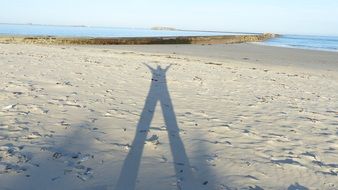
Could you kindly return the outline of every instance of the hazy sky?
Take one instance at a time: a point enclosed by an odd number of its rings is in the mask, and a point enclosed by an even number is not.
[[[147,28],[155,26],[167,26],[185,29],[219,30],[230,31],[257,32],[268,32],[296,34],[317,34],[338,35],[338,0],[114,0],[1,0],[0,13],[0,23],[28,23],[47,24],[70,25],[108,26],[129,27],[140,27]]]

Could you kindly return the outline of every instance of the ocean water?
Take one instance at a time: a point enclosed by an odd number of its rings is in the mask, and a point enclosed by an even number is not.
[[[144,29],[124,28],[100,27],[63,26],[35,25],[5,24],[0,24],[0,35],[35,36],[48,36],[71,37],[161,37],[184,36],[207,36],[230,35],[250,35],[256,33],[242,33],[220,32],[211,32],[189,31],[181,31],[159,30]],[[317,36],[295,35],[284,35],[258,44],[273,46],[293,48],[304,49],[309,49],[338,52],[338,36]]]
[[[143,29],[123,28],[101,27],[62,26],[35,25],[27,25],[5,24],[0,24],[0,35],[7,35],[30,36],[48,36],[71,37],[153,37],[192,36],[207,36],[228,35],[239,34],[237,33],[208,32],[181,31],[159,30]]]
[[[260,43],[264,45],[283,47],[293,48],[304,49],[320,50],[325,51],[331,51],[338,52],[338,36],[320,36],[300,35],[282,35],[282,36]]]

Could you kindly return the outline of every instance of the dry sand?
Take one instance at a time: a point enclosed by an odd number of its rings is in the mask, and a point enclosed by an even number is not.
[[[276,48],[252,45],[180,46],[56,46],[0,44],[0,189],[117,189],[121,190],[138,189],[144,190],[173,189],[253,189],[257,190],[266,189],[338,189],[338,86],[337,53]]]

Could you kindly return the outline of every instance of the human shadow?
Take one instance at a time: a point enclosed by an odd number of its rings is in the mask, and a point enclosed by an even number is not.
[[[188,157],[185,150],[183,142],[179,134],[179,129],[173,106],[168,89],[166,78],[166,73],[171,65],[170,65],[163,69],[159,66],[155,69],[146,64],[145,64],[152,73],[151,85],[146,99],[145,104],[136,128],[136,133],[130,150],[123,164],[116,188],[118,190],[135,190],[136,182],[144,146],[151,122],[153,118],[157,102],[159,102],[161,107],[170,143],[171,152],[173,157],[175,173],[176,173],[177,183],[178,189],[199,189],[194,179],[192,171],[190,166]]]

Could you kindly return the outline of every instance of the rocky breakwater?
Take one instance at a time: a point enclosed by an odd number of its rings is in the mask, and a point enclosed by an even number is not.
[[[263,33],[265,34],[245,35],[235,35],[213,36],[190,36],[168,37],[136,37],[114,38],[87,38],[60,37],[46,36],[35,36],[31,37],[19,36],[0,36],[0,43],[14,43],[37,44],[54,44],[65,45],[69,44],[80,45],[133,45],[156,44],[230,44],[234,43],[257,42],[264,41],[273,38],[278,37],[278,35],[269,33]]]

